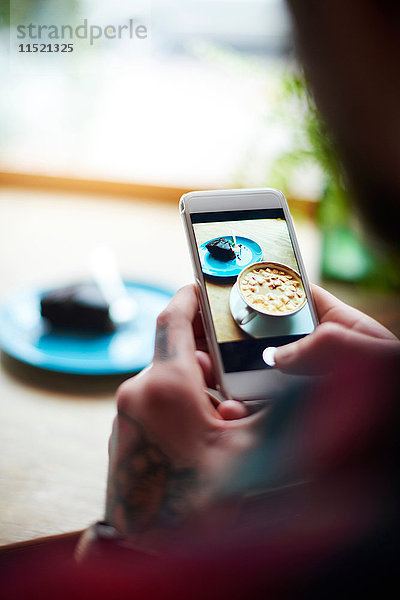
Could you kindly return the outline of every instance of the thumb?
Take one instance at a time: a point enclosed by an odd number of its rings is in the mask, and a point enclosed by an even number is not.
[[[398,341],[378,339],[350,329],[336,323],[326,322],[318,326],[316,330],[298,341],[276,349],[274,357],[276,367],[283,372],[308,375],[326,374],[334,370],[339,361],[351,360],[357,355],[361,354],[366,357],[378,352],[381,357],[383,353],[391,354],[399,350]]]

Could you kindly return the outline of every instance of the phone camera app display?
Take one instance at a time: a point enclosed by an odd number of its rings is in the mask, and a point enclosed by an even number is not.
[[[265,209],[249,211],[231,211],[220,213],[198,213],[191,215],[201,266],[217,339],[226,371],[247,370],[268,368],[261,355],[267,346],[278,346],[295,340],[313,331],[314,324],[284,214],[282,209]]]

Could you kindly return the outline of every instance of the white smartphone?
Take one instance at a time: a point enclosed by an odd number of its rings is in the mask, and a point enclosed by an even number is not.
[[[218,390],[226,400],[232,398],[244,401],[273,399],[292,378],[271,367],[271,349],[295,341],[312,332],[318,323],[310,289],[287,203],[283,193],[271,188],[193,192],[183,195],[180,201],[180,212],[183,219],[199,294],[199,303],[210,353],[215,369]]]

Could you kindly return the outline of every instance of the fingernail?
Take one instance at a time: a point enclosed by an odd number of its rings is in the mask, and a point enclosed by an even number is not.
[[[274,367],[276,363],[275,360],[275,354],[277,349],[274,347],[267,347],[263,352],[263,359],[266,364],[271,367]]]

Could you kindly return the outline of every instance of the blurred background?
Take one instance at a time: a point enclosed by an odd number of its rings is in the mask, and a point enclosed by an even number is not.
[[[105,243],[113,249],[124,277],[167,286],[172,292],[193,278],[177,207],[180,194],[193,189],[270,186],[281,188],[288,198],[310,279],[323,285],[345,300],[367,312],[399,335],[399,266],[368,235],[351,206],[338,161],[296,60],[289,18],[283,0],[115,0],[110,4],[97,0],[0,0],[0,68],[2,75],[0,98],[0,300],[26,284],[48,287],[87,277],[86,256],[97,243]],[[101,513],[106,467],[106,440],[114,410],[111,387],[99,385],[94,392],[76,390],[69,379],[57,384],[11,367],[3,356],[0,381],[5,432],[2,443],[5,527],[1,539],[6,542],[82,527]],[[21,38],[19,27],[33,24],[82,26],[103,28],[128,25],[120,39],[53,39],[47,29],[40,40]],[[27,43],[53,44],[72,41],[74,50],[68,53],[28,52]],[[127,37],[129,23],[146,28],[146,37]],[[49,469],[43,469],[49,455],[54,457]],[[77,455],[85,457],[77,470]],[[25,451],[27,443],[36,453]],[[70,505],[80,508],[71,514]]]
[[[349,207],[347,195],[341,184],[340,168],[306,86],[300,67],[296,63],[289,17],[283,0],[118,0],[107,6],[97,0],[1,0],[1,65],[3,84],[0,99],[0,167],[2,183],[115,194],[136,197],[145,193],[157,201],[162,197],[176,203],[181,190],[208,188],[273,186],[281,188],[291,201],[296,218],[311,217],[323,233],[319,245],[308,252],[312,279],[319,280],[321,275],[337,281],[363,282],[379,290],[399,288],[397,269],[376,248],[371,252],[363,230]],[[109,39],[104,35],[94,40],[64,37],[75,44],[73,53],[19,52],[21,42],[54,42],[49,31],[42,32],[40,41],[22,38],[17,27],[35,24],[80,26],[85,23],[99,27],[127,25],[130,21],[147,29],[141,40],[121,33],[121,39]]]
[[[81,41],[70,56],[19,56],[13,47],[11,54],[12,70],[8,73],[7,92],[2,94],[1,111],[2,115],[1,168],[6,170],[117,181],[156,183],[175,186],[230,186],[241,168],[247,152],[256,142],[261,172],[248,173],[253,184],[263,184],[266,158],[288,143],[278,132],[272,130],[266,141],[261,139],[260,125],[276,94],[276,81],[291,49],[287,15],[282,0],[159,0],[143,2],[119,0],[108,5],[95,0],[36,1],[20,0],[11,4],[12,28],[23,22],[80,24],[85,19],[94,24],[125,24],[132,18],[148,27],[148,39],[98,39],[92,44]]]

